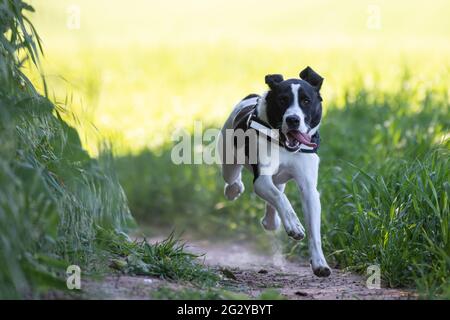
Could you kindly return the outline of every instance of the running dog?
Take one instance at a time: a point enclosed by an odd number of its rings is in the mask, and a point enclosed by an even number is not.
[[[291,204],[284,193],[285,185],[291,179],[296,182],[301,197],[305,221],[308,231],[311,268],[316,276],[327,277],[332,273],[327,263],[322,250],[320,229],[321,221],[321,205],[317,185],[319,162],[317,151],[320,142],[319,131],[322,114],[322,97],[319,93],[324,79],[311,68],[307,67],[299,73],[300,79],[285,79],[279,74],[272,74],[264,77],[269,90],[261,95],[250,94],[238,103],[225,123],[220,134],[222,163],[222,175],[225,182],[224,195],[229,200],[235,200],[245,191],[241,178],[241,171],[245,166],[254,173],[254,192],[266,202],[265,215],[261,221],[265,230],[277,230],[282,223],[288,235],[294,239],[301,240],[305,235],[305,230]],[[227,153],[239,150],[244,150],[245,161],[238,161],[236,155],[228,157]],[[240,129],[246,135],[239,145],[235,135],[230,141],[228,133],[236,134]],[[251,140],[251,136],[246,134],[249,130],[256,133],[256,139]],[[261,145],[269,150],[265,153],[260,152]]]

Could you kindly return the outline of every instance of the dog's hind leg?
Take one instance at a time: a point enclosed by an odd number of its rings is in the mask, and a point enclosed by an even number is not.
[[[225,182],[224,194],[227,199],[232,201],[236,199],[244,192],[245,188],[242,182],[241,177],[241,172],[243,168],[243,165],[233,164],[222,164],[222,175]]]
[[[276,230],[280,227],[281,221],[275,208],[267,202],[266,203],[266,208],[265,215],[261,221],[261,223],[265,230],[272,231]],[[276,187],[282,192],[284,192],[285,186],[285,184],[276,185]]]

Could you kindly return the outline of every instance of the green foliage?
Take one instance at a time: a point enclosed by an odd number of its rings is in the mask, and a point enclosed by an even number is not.
[[[448,297],[450,261],[449,214],[448,204],[449,182],[449,150],[448,131],[450,127],[448,94],[443,87],[430,87],[412,78],[405,72],[396,94],[388,95],[374,91],[370,93],[359,87],[357,94],[349,93],[344,109],[332,108],[325,118],[323,129],[323,141],[320,186],[324,218],[323,232],[325,249],[339,266],[347,266],[364,273],[369,264],[380,264],[382,278],[388,286],[395,287],[417,284],[421,294],[429,296],[439,295]]]
[[[448,160],[449,154],[443,150],[437,150],[420,160],[403,161],[388,159],[383,167],[369,174],[361,169],[357,169],[350,181],[340,181],[341,193],[332,210],[336,215],[329,215],[324,226],[326,250],[332,254],[337,263],[343,266],[348,266],[363,273],[370,264],[380,265],[383,278],[388,286],[412,285],[415,280],[423,281],[422,277],[428,278],[428,283],[436,292],[443,293],[449,284],[447,277],[450,270],[449,259],[450,245],[448,232],[449,228],[448,195]]]
[[[197,256],[185,252],[182,244],[172,236],[160,243],[151,245],[146,242],[131,242],[119,229],[130,225],[132,221],[124,193],[115,175],[112,156],[107,146],[102,149],[98,159],[92,159],[83,148],[77,131],[64,122],[61,115],[70,112],[61,106],[56,106],[45,97],[39,95],[21,71],[20,50],[25,50],[24,55],[37,63],[38,59],[37,43],[38,39],[34,29],[28,19],[22,15],[22,9],[33,10],[21,1],[3,0],[0,7],[1,51],[4,58],[0,60],[0,135],[1,139],[0,150],[0,298],[36,297],[46,289],[65,289],[64,273],[68,264],[79,264],[85,273],[107,270],[109,264],[130,274],[144,274],[203,284],[214,282],[217,277],[197,262]]]
[[[199,256],[185,251],[185,244],[175,237],[173,233],[163,241],[153,244],[149,244],[145,239],[141,240],[132,241],[124,234],[119,234],[111,230],[101,229],[97,236],[96,240],[98,247],[108,252],[111,262],[111,266],[115,269],[126,274],[155,276],[170,280],[184,281],[188,281],[199,286],[212,286],[219,280],[218,276],[198,261]]]
[[[40,43],[36,32],[27,17],[22,14],[22,10],[33,11],[31,7],[21,1],[3,0],[0,4],[0,50],[3,57],[0,61],[0,138],[0,234],[0,283],[0,297],[15,298],[38,295],[41,289],[61,288],[64,283],[61,277],[65,272],[65,266],[72,264],[86,265],[95,254],[94,242],[97,225],[119,228],[129,223],[131,219],[125,196],[113,172],[110,153],[105,149],[98,159],[92,159],[82,147],[78,133],[61,119],[61,113],[68,112],[37,93],[33,86],[21,71],[22,59],[30,58],[37,66]]]

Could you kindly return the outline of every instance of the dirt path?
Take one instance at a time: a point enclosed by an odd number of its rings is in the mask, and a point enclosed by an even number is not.
[[[213,243],[206,241],[189,241],[188,250],[200,254],[207,253],[204,257],[205,263],[223,274],[227,286],[236,291],[244,293],[252,297],[257,297],[264,291],[273,287],[288,299],[410,299],[414,299],[414,294],[408,291],[391,289],[367,289],[366,284],[366,279],[361,276],[335,269],[329,278],[319,278],[313,275],[309,265],[305,263],[292,262],[285,260],[281,254],[263,254],[242,243]],[[116,276],[107,278],[100,282],[88,282],[83,290],[88,293],[88,297],[101,297],[105,299],[147,299],[152,298],[152,292],[161,287],[169,287],[175,290],[181,289],[182,286],[159,279],[148,277]],[[157,241],[162,239],[156,238],[152,241]]]
[[[308,263],[291,262],[286,260],[280,253],[276,253],[268,255],[258,253],[247,246],[242,244],[213,244],[206,241],[193,242],[191,246],[194,252],[206,252],[205,263],[216,268],[231,271],[235,278],[233,282],[251,296],[256,297],[267,288],[275,288],[288,299],[409,299],[414,298],[413,294],[407,291],[390,289],[367,289],[366,284],[366,279],[358,275],[334,269],[330,278],[319,278],[313,275]]]

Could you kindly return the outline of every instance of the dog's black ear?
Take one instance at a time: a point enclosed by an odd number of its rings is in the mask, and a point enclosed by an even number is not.
[[[265,83],[268,85],[270,89],[274,89],[274,88],[276,85],[284,80],[283,76],[280,74],[271,74],[265,76]]]
[[[324,79],[311,68],[308,65],[305,69],[300,72],[300,78],[304,80],[316,88],[317,91],[319,91],[322,85]]]

